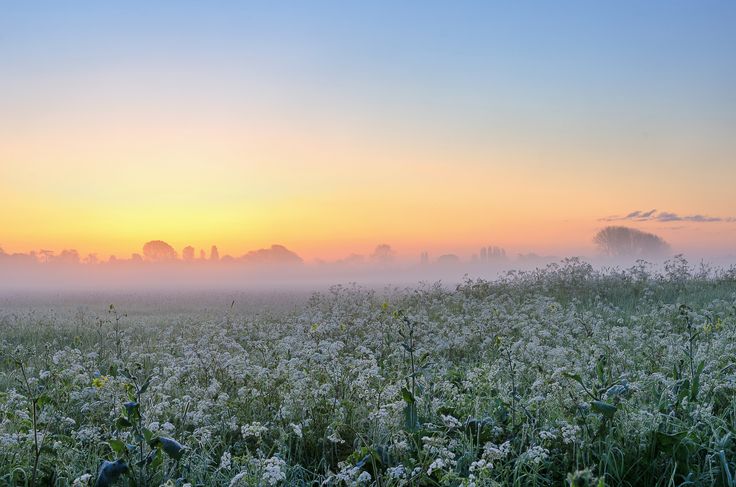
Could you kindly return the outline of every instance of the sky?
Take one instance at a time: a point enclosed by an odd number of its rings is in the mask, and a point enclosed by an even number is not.
[[[470,254],[483,245],[500,245],[509,251],[559,255],[592,253],[594,232],[613,221],[659,234],[677,249],[714,253],[736,253],[736,159],[736,1],[666,1],[456,2],[414,1],[400,2],[6,2],[0,20],[0,245],[6,252],[74,248],[85,254],[129,256],[149,240],[163,239],[178,249],[188,245],[237,255],[278,242],[307,259],[343,257],[354,252],[367,254],[379,243],[388,242],[402,256],[421,252]]]

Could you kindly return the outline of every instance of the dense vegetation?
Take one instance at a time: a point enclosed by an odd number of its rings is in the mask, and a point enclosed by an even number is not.
[[[378,292],[353,286],[331,288],[290,311],[214,312],[204,319],[180,317],[152,321],[115,306],[78,311],[18,312],[0,308],[0,484],[15,485],[477,485],[736,485],[736,272],[692,268],[678,257],[657,272],[643,263],[629,269],[598,271],[575,259],[539,271],[510,274],[496,281],[468,281],[450,290],[438,284]]]

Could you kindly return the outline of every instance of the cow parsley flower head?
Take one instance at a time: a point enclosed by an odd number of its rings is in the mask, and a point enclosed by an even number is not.
[[[232,478],[229,484],[229,487],[237,487],[242,485],[245,486],[245,482],[241,483],[241,479],[242,481],[247,475],[247,471],[244,471],[239,473],[234,477]]]
[[[226,451],[221,455],[219,469],[224,470],[229,470],[231,466],[231,459],[232,457],[230,452]]]
[[[303,438],[303,435],[302,428],[301,424],[290,423],[290,426],[295,435],[299,438]]]
[[[441,418],[445,427],[455,429],[453,428],[458,428],[462,425],[458,419],[451,415],[441,415]]]
[[[532,446],[525,452],[520,457],[522,461],[533,463],[538,465],[548,458],[549,454],[549,450],[540,446]]]
[[[341,444],[346,442],[342,439],[338,431],[337,430],[333,430],[333,431],[327,438],[330,442],[337,444]]]
[[[264,433],[268,431],[267,427],[256,421],[252,423],[241,426],[241,433],[244,438],[252,437],[258,439],[260,439]]]
[[[264,471],[261,479],[268,485],[273,486],[286,479],[286,471],[285,473],[286,462],[278,457],[272,457],[264,461]]]
[[[441,457],[436,459],[432,462],[427,470],[427,475],[431,476],[434,471],[438,470],[442,470],[446,465],[445,460]]]
[[[75,478],[72,484],[72,487],[80,487],[89,485],[90,479],[91,481],[92,475],[88,473]]]

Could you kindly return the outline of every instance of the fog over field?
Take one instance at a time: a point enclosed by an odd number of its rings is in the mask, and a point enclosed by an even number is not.
[[[580,259],[599,269],[630,266],[639,261],[646,262],[659,269],[676,255],[705,266],[727,267],[736,263],[736,256],[725,254],[675,253],[670,244],[657,235],[622,225],[609,225],[598,231],[593,238],[594,254],[586,256],[569,256],[539,255],[535,253],[508,255],[506,250],[498,246],[483,246],[468,257],[446,252],[435,256],[424,250],[414,258],[399,254],[388,244],[377,245],[369,255],[351,254],[344,259],[306,261],[292,250],[280,245],[248,252],[241,256],[220,255],[217,246],[212,246],[208,254],[203,249],[197,254],[193,246],[186,246],[180,254],[169,244],[161,240],[150,241],[143,245],[141,252],[123,259],[112,256],[102,261],[94,253],[82,258],[76,250],[43,250],[24,253],[6,253],[0,249],[0,269],[4,277],[0,283],[0,290],[7,292],[63,292],[91,290],[112,292],[139,290],[177,291],[238,290],[264,291],[269,290],[319,290],[337,283],[354,282],[370,286],[401,285],[438,281],[453,285],[469,278],[495,279],[510,272],[535,270],[568,259]]]

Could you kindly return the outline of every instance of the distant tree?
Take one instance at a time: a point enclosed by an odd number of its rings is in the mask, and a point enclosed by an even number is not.
[[[496,246],[488,246],[487,249],[487,260],[504,260],[506,257],[506,252],[503,248]]]
[[[657,235],[632,228],[621,226],[608,226],[599,231],[595,236],[593,240],[601,252],[607,256],[616,257],[655,257],[665,255],[670,252],[670,247],[668,243]]]
[[[163,262],[175,260],[177,257],[177,253],[172,246],[165,242],[160,240],[146,242],[143,247],[143,255],[145,260],[153,262]]]
[[[96,253],[91,253],[83,260],[87,264],[97,264],[99,263],[99,259]]]
[[[365,260],[364,256],[359,254],[352,253],[344,258],[336,261],[335,264],[342,265],[358,265],[363,264]],[[321,264],[326,264],[326,262],[322,261]]]
[[[445,255],[440,255],[437,259],[437,263],[440,264],[447,265],[456,264],[460,262],[460,258],[457,255],[453,254],[443,254]]]
[[[45,249],[41,249],[38,253],[40,257],[40,261],[44,263],[48,263],[52,258],[54,253],[54,251]],[[33,251],[31,254],[35,254]]]
[[[51,262],[62,264],[78,264],[80,261],[80,257],[77,250],[71,249],[64,249],[59,255],[51,257]]]
[[[206,260],[206,254],[204,250],[205,249],[200,249],[199,258],[201,260]]]
[[[382,264],[386,264],[392,262],[394,258],[394,252],[389,244],[379,244],[375,249],[370,259],[377,263]]]
[[[212,245],[210,252],[210,260],[213,261],[218,261],[219,259],[219,253],[218,249],[216,245]]]
[[[183,260],[189,262],[194,260],[195,249],[191,246],[188,246],[184,248],[182,252],[182,256]]]
[[[258,264],[300,264],[304,261],[297,254],[280,245],[272,245],[270,248],[251,251],[241,257],[241,261]]]

